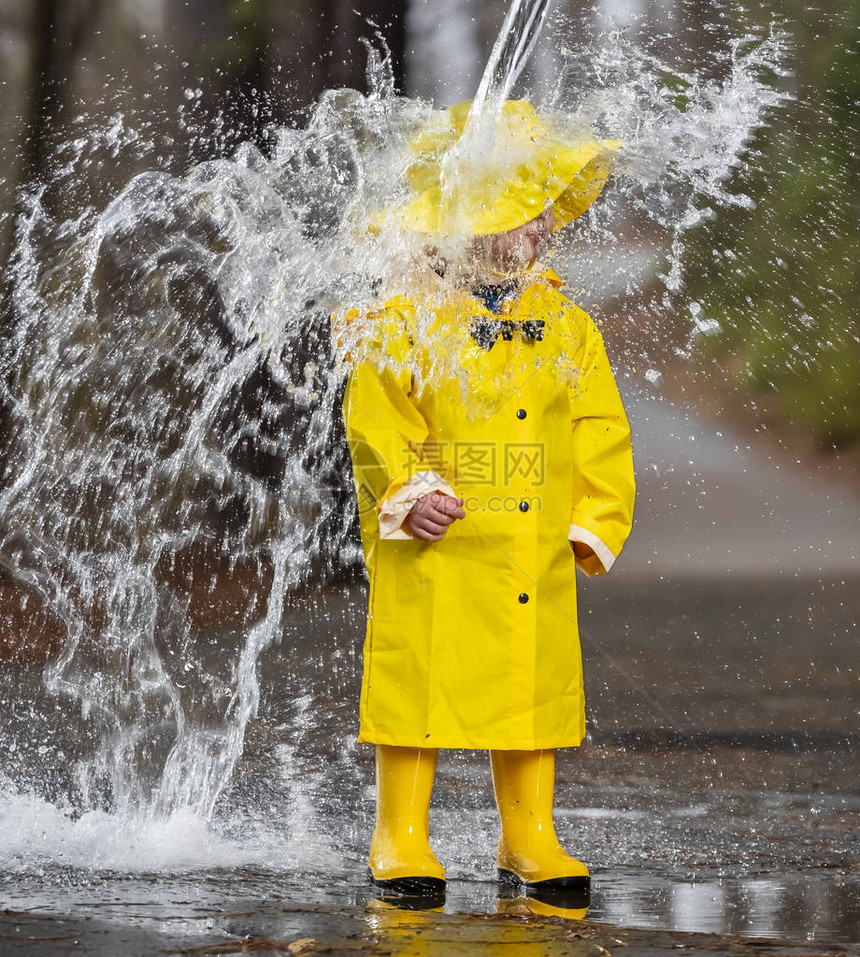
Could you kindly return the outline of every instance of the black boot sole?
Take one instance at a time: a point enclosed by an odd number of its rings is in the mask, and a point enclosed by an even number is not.
[[[512,871],[498,868],[498,879],[501,886],[506,889],[519,889],[528,897],[532,897],[541,902],[564,908],[580,908],[588,907],[590,903],[590,876],[570,876],[531,882],[525,881]]]
[[[436,901],[444,901],[446,889],[446,883],[444,879],[422,876],[410,876],[392,879],[376,879],[368,869],[369,877],[374,886],[380,889],[386,896],[391,895],[399,897],[424,899]]]
[[[529,882],[519,877],[514,871],[498,868],[498,881],[506,886],[521,886],[527,889],[535,889],[555,891],[566,890],[576,890],[581,891],[590,889],[590,876],[574,876],[562,877],[540,881]]]

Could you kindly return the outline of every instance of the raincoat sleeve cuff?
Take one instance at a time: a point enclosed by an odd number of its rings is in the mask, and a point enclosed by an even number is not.
[[[585,559],[575,558],[576,565],[589,577],[609,571],[617,558],[603,541],[591,531],[580,526],[570,524],[568,537],[571,543],[580,542],[590,547],[595,554]]]
[[[449,484],[436,473],[432,471],[425,471],[414,474],[406,484],[401,487],[392,495],[381,502],[378,513],[380,540],[408,540],[414,537],[401,526],[415,503],[422,497],[435,491],[456,498],[456,494]]]

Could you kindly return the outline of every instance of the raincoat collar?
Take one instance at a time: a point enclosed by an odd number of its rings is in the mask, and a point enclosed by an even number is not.
[[[495,315],[510,311],[504,307],[513,301],[522,298],[528,289],[535,284],[542,282],[555,289],[563,287],[563,281],[551,267],[536,261],[527,269],[518,275],[512,276],[497,286],[479,282],[471,290],[472,298],[476,299],[487,313]]]
[[[517,293],[519,286],[517,278],[511,278],[500,284],[478,284],[472,288],[472,296],[481,301],[490,312],[497,314],[501,312],[504,302],[512,297]]]
[[[553,268],[543,264],[536,263],[527,271],[526,275],[533,276],[532,282],[541,278],[554,288],[560,288],[564,285],[563,281],[558,275]]]

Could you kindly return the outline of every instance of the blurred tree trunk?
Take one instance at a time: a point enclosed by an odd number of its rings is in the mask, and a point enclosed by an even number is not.
[[[42,196],[42,205],[51,215],[57,212],[58,198],[50,189],[50,165],[53,146],[61,134],[63,112],[74,74],[77,57],[87,35],[94,30],[104,5],[104,0],[34,0],[31,23],[30,64],[27,97],[27,112],[20,152],[20,164],[15,174],[17,181],[15,193],[26,187],[47,187]],[[10,220],[0,239],[0,261],[3,265],[2,307],[0,311],[0,323],[4,329],[10,328],[11,319],[7,294],[11,276],[8,264],[13,253],[16,213]]]
[[[15,172],[17,183],[14,194],[27,187],[47,187],[42,194],[42,206],[51,214],[58,213],[59,199],[50,189],[50,168],[53,145],[61,134],[62,114],[75,69],[76,59],[87,33],[93,30],[101,12],[104,0],[34,0],[31,23],[31,47],[26,116],[19,169]],[[0,263],[2,267],[2,285],[0,289],[0,335],[4,340],[10,335],[16,321],[11,299],[14,276],[10,263],[13,256],[16,223],[20,210],[16,210],[0,237]],[[0,445],[5,449],[9,447],[10,429],[9,409],[0,406]],[[4,454],[0,459],[0,485],[6,482],[6,458]]]
[[[49,181],[50,156],[53,144],[60,133],[63,110],[74,73],[77,56],[86,38],[94,29],[104,6],[104,0],[34,0],[29,105],[20,176],[20,184],[46,185]],[[49,195],[45,202],[52,202]]]
[[[274,3],[270,0],[230,0],[227,8],[226,33],[228,46],[225,51],[229,66],[223,71],[224,83],[216,107],[224,124],[223,146],[229,154],[241,143],[249,141],[260,147],[264,146],[266,131],[277,118],[277,108],[273,95],[274,37]]]
[[[375,35],[377,28],[390,49],[396,85],[403,89],[406,42],[405,19],[406,0],[320,0],[310,7],[276,0],[219,0],[215,17],[222,19],[224,40],[212,51],[210,69],[219,77],[209,93],[207,109],[221,131],[216,151],[229,154],[244,141],[265,148],[271,124],[284,124],[328,88],[347,86],[365,90],[366,53],[361,38],[377,43]]]
[[[329,66],[325,81],[325,87],[350,87],[364,90],[366,60],[364,48],[358,41],[363,37],[378,45],[375,33],[379,32],[386,42],[391,55],[395,85],[400,92],[404,90],[406,42],[406,0],[327,0],[331,56],[326,60]]]

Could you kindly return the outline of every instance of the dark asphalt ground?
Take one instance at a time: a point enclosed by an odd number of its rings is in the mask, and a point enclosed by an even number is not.
[[[372,824],[372,749],[355,745],[363,593],[360,585],[305,595],[295,603],[283,642],[261,658],[261,706],[211,838],[241,847],[224,867],[182,850],[176,858],[132,835],[119,836],[109,852],[104,822],[64,824],[21,808],[0,815],[15,851],[0,878],[0,955],[301,954],[661,954],[678,953],[814,955],[860,953],[860,820],[858,637],[860,574],[856,561],[860,504],[846,487],[769,459],[647,397],[629,401],[638,443],[639,497],[636,528],[628,551],[607,579],[579,581],[590,739],[583,748],[559,755],[556,819],[562,841],[592,866],[594,889],[587,915],[549,913],[525,900],[499,899],[493,879],[492,851],[497,828],[485,755],[452,751],[441,758],[431,817],[433,839],[452,881],[444,911],[403,911],[374,899],[365,879],[365,854]],[[241,634],[218,634],[219,655],[241,645]],[[43,838],[51,845],[46,855],[29,849]]]

